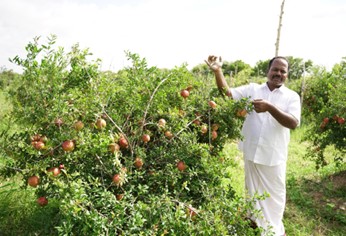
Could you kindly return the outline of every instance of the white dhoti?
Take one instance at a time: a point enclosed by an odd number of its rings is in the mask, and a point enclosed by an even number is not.
[[[261,210],[263,217],[252,217],[255,221],[259,227],[263,227],[265,230],[269,230],[273,231],[275,236],[281,236],[285,234],[284,226],[282,220],[285,207],[286,199],[286,186],[285,182],[286,170],[286,161],[282,164],[275,166],[269,166],[257,164],[253,162],[248,160],[244,160],[245,176],[245,180],[246,188],[250,196],[257,194],[261,195],[267,192],[270,196],[263,200],[256,201],[255,205],[255,209]]]

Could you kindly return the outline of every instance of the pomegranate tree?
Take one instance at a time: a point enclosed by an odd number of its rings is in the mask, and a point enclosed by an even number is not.
[[[168,71],[154,67],[148,68],[146,61],[131,53],[126,54],[133,65],[116,73],[98,71],[98,61],[89,63],[86,59],[89,52],[74,47],[73,52],[64,57],[62,52],[55,52],[49,44],[40,49],[30,52],[29,63],[17,62],[26,67],[19,88],[12,93],[18,103],[12,114],[24,127],[14,135],[8,134],[5,152],[13,159],[13,166],[7,170],[9,175],[15,176],[15,170],[22,170],[24,186],[33,187],[36,195],[35,199],[42,206],[52,202],[51,206],[58,206],[59,214],[54,222],[54,229],[58,228],[61,234],[90,234],[98,235],[113,234],[136,235],[140,233],[147,235],[163,235],[166,229],[177,235],[193,235],[201,231],[222,235],[229,224],[238,213],[228,214],[228,218],[220,215],[213,216],[213,210],[207,209],[216,205],[214,201],[233,201],[221,183],[222,173],[219,159],[225,144],[229,141],[240,138],[240,128],[243,120],[236,116],[236,110],[247,108],[246,101],[237,102],[225,99],[203,78],[195,76],[184,65]],[[214,226],[210,219],[220,219],[221,230]],[[194,205],[194,210],[186,214],[186,205]],[[228,203],[223,206],[222,211],[230,211]],[[28,50],[40,47],[33,43]],[[38,58],[43,58],[45,63],[37,62]],[[37,56],[39,52],[49,54]],[[190,218],[196,219],[192,225]]]

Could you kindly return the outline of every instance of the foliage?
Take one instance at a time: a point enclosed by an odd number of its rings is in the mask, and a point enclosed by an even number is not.
[[[289,148],[289,157],[287,165],[287,204],[284,217],[285,230],[287,235],[344,235],[346,225],[343,220],[345,215],[343,208],[345,200],[345,164],[343,170],[331,165],[316,172],[314,162],[303,158],[308,142],[301,142],[301,137],[305,131],[306,125],[293,131]],[[52,201],[45,207],[40,207],[33,202],[35,188],[20,189],[17,184],[21,182],[20,178],[2,179],[0,176],[0,232],[4,235],[57,235],[57,231],[53,228],[58,224],[57,218],[58,202]],[[244,189],[244,178],[243,165],[236,142],[230,142],[225,148],[222,162],[212,159],[209,163],[210,167],[219,171],[223,176],[223,184],[230,183],[238,196],[242,196]],[[235,225],[241,228],[242,223],[241,210],[238,215],[237,209],[246,210],[244,200],[231,198],[222,195],[223,199],[210,201],[210,203],[199,216],[210,217],[210,221],[203,221],[222,225],[222,221],[226,220],[225,213],[236,221],[240,220]],[[200,223],[200,217],[198,221],[194,221],[194,226]],[[0,157],[0,166],[4,163]],[[164,230],[157,231],[156,236]],[[311,222],[311,217],[317,220]],[[253,235],[250,232],[243,235]],[[244,223],[243,228],[248,227]]]
[[[199,233],[205,234],[214,233],[222,235],[235,231],[247,235],[252,232],[247,222],[241,220],[252,205],[235,198],[232,188],[221,188],[222,172],[209,166],[219,162],[222,149],[227,141],[240,138],[240,129],[245,117],[238,113],[246,110],[251,111],[246,99],[238,102],[222,97],[218,90],[208,88],[208,78],[196,78],[183,66],[168,70],[161,70],[155,67],[148,68],[146,61],[135,54],[126,52],[133,65],[116,73],[99,72],[99,61],[88,62],[89,51],[80,49],[78,44],[73,46],[71,52],[65,53],[63,48],[53,48],[57,37],[51,36],[46,44],[39,44],[39,37],[25,47],[28,53],[25,59],[15,57],[11,61],[25,68],[18,87],[10,92],[15,108],[11,115],[13,121],[21,124],[21,130],[4,135],[2,150],[11,160],[2,171],[4,178],[22,174],[22,188],[32,188],[28,184],[29,177],[38,176],[40,180],[35,192],[37,197],[43,196],[59,205],[57,229],[60,234],[86,234],[90,235],[111,234],[141,234],[145,235],[162,234],[189,235]],[[181,97],[181,90],[189,90],[189,97]],[[184,169],[177,169],[177,163],[183,162]],[[150,140],[143,140],[143,134],[149,135]],[[159,119],[164,119],[167,124],[160,124]],[[209,104],[211,100],[216,102],[216,107]],[[64,141],[70,141],[68,150]],[[77,128],[77,121],[84,125]]]
[[[310,73],[313,67],[313,62],[310,60],[305,61],[301,58],[295,58],[291,56],[288,56],[287,58],[289,62],[290,67],[289,72],[289,78],[292,80],[297,80],[301,78],[304,74],[305,73]]]
[[[346,80],[345,76],[346,72],[346,63],[345,60],[334,66],[331,72],[327,72],[324,68],[316,68],[306,83],[306,87],[304,93],[304,111],[303,115],[307,122],[311,123],[311,128],[306,132],[305,139],[312,141],[312,145],[308,154],[309,157],[315,159],[317,167],[324,166],[328,164],[325,158],[324,152],[328,146],[334,146],[338,153],[335,153],[334,160],[338,163],[343,163],[345,158],[346,146],[346,124],[345,126],[346,110],[345,104],[346,96]]]
[[[212,76],[213,74],[213,72],[211,71],[206,63],[202,63],[204,64],[200,64],[192,68],[191,72],[195,75],[199,77],[205,77],[209,75]]]
[[[228,76],[234,77],[238,75],[239,73],[244,72],[249,75],[252,74],[252,69],[250,65],[246,63],[241,60],[237,60],[232,62],[227,61],[223,61],[222,65],[222,69],[226,77],[230,77]],[[203,63],[193,67],[191,71],[195,74],[202,76],[205,75],[213,75],[213,73],[208,67],[206,63]]]
[[[20,75],[16,73],[11,70],[4,69],[0,69],[0,88],[1,90],[5,90],[7,88],[11,86],[13,86],[13,82],[17,80],[17,76],[18,78]]]
[[[258,76],[266,77],[268,69],[270,59],[266,59],[268,60],[259,60],[254,67],[252,72],[251,76],[256,76],[260,77]]]
[[[222,68],[225,74],[231,75],[234,76],[241,72],[245,70],[251,71],[251,66],[248,64],[247,64],[241,60],[237,60],[233,62],[226,62],[228,61],[223,62]]]

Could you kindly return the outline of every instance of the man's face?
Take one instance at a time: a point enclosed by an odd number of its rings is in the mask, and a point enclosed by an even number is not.
[[[279,58],[278,58],[274,60],[267,74],[268,81],[268,85],[271,90],[272,90],[279,87],[284,84],[284,83],[288,76],[288,64],[286,60]]]

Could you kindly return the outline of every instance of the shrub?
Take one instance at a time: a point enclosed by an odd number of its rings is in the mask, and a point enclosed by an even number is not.
[[[306,140],[313,141],[308,153],[308,156],[316,161],[316,165],[318,168],[328,164],[325,157],[325,150],[329,147],[335,148],[338,152],[334,154],[334,161],[338,164],[344,163],[344,159],[346,150],[345,139],[346,141],[346,124],[345,126],[346,110],[345,104],[346,96],[346,80],[345,76],[346,72],[346,64],[344,60],[340,64],[335,65],[331,72],[327,72],[324,68],[315,68],[311,77],[307,80],[306,89],[304,93],[304,109],[303,115],[305,120],[311,124],[309,129],[304,136]]]
[[[247,100],[236,102],[222,97],[216,89],[211,89],[206,79],[194,77],[184,65],[170,70],[162,70],[155,67],[148,68],[146,61],[135,54],[126,52],[132,65],[116,73],[99,71],[99,60],[90,62],[86,59],[90,54],[88,50],[82,50],[76,44],[67,55],[62,48],[54,49],[56,37],[52,36],[46,45],[40,45],[37,38],[25,48],[28,52],[26,60],[15,56],[12,61],[25,68],[19,88],[10,92],[15,108],[12,114],[13,120],[21,124],[21,130],[6,136],[3,150],[13,161],[2,171],[4,176],[22,175],[22,188],[28,188],[27,179],[34,175],[39,177],[39,183],[35,191],[38,198],[43,196],[59,204],[59,223],[55,226],[60,234],[86,234],[90,235],[111,234],[141,234],[145,235],[164,234],[188,235],[199,233],[223,234],[233,232],[252,232],[242,219],[249,206],[240,199],[235,199],[231,185],[226,189],[221,187],[220,157],[223,147],[228,140],[240,138],[240,129],[245,117],[236,115],[243,109],[250,110]],[[190,96],[181,97],[181,90],[187,90]],[[178,161],[183,168],[177,167]],[[144,134],[149,135],[142,140]]]

